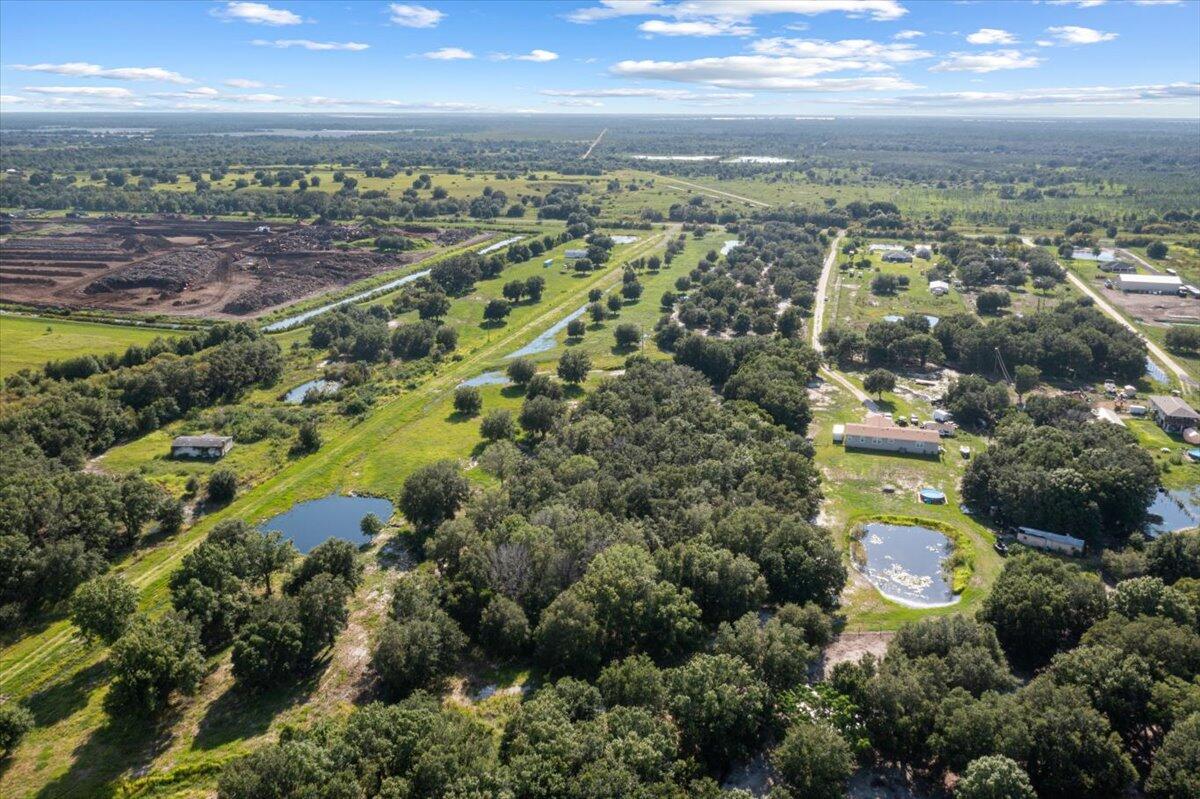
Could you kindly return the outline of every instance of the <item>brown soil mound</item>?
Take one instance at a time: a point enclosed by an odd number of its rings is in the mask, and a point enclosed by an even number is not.
[[[190,285],[194,285],[209,278],[221,263],[221,255],[208,249],[198,248],[167,253],[99,278],[86,287],[85,294],[95,294],[139,288],[151,288],[173,293],[181,292]]]

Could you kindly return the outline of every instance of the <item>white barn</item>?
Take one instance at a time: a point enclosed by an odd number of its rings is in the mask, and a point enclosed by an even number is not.
[[[1163,294],[1177,294],[1182,286],[1182,280],[1177,276],[1167,275],[1119,274],[1117,287],[1123,292],[1130,293]]]

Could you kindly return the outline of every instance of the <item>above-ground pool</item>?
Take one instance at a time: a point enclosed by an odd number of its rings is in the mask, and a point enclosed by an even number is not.
[[[331,538],[337,538],[359,545],[370,542],[371,537],[364,535],[360,528],[362,519],[369,514],[374,514],[386,522],[393,514],[393,505],[388,499],[338,495],[334,494],[320,499],[298,503],[290,509],[267,520],[258,527],[263,530],[276,530],[293,543],[300,553],[306,554],[321,543]]]
[[[925,527],[872,522],[866,524],[860,541],[862,558],[855,557],[857,567],[882,595],[891,600],[910,607],[939,607],[954,604],[959,600],[945,574],[944,563],[953,551],[951,541],[943,533]]]

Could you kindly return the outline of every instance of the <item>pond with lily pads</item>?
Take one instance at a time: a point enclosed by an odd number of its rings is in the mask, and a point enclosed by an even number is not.
[[[944,533],[923,526],[870,522],[862,525],[855,549],[855,565],[868,581],[886,598],[908,607],[929,608],[946,606],[959,602],[959,596],[954,593],[946,563],[953,553],[953,543]]]

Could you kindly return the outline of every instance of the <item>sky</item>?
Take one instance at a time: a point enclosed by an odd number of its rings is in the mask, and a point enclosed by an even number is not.
[[[258,111],[348,113],[452,112],[856,116],[900,115],[1200,118],[1200,0],[1071,0],[954,2],[950,0],[613,0],[516,2],[451,0],[322,2],[200,2],[0,0],[0,111]]]

